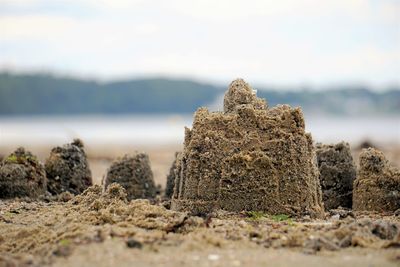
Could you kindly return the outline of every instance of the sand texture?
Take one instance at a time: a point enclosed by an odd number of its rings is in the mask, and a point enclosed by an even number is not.
[[[340,207],[352,208],[352,199],[353,183],[356,176],[356,169],[351,152],[349,144],[344,142],[332,145],[316,144],[316,152],[320,176],[320,180],[322,191],[324,205],[326,210],[333,209]]]
[[[154,205],[147,200],[127,200],[125,191],[119,184],[111,184],[105,193],[98,185],[89,188],[82,194],[74,197],[67,202],[28,202],[13,200],[0,202],[0,266],[41,266],[45,265],[64,266],[127,266],[131,264],[138,266],[174,266],[184,263],[194,266],[206,266],[213,262],[222,266],[248,264],[263,266],[268,260],[286,267],[297,259],[299,265],[324,263],[330,267],[350,261],[359,266],[374,262],[380,266],[396,266],[400,259],[400,229],[400,219],[393,215],[370,213],[354,213],[343,210],[332,211],[325,220],[313,220],[308,216],[293,218],[281,215],[270,215],[259,212],[232,213],[220,211],[205,217],[190,216],[186,213],[168,210],[160,204]],[[306,255],[317,255],[312,257]]]
[[[357,178],[354,183],[353,200],[353,210],[384,211],[393,212],[400,209],[400,170],[390,165],[382,152],[373,148],[369,148],[362,151],[359,158],[359,170]]]
[[[224,112],[210,112],[204,108],[200,108],[195,114],[192,130],[186,128],[184,146],[181,158],[177,165],[174,195],[172,202],[172,208],[176,210],[189,211],[195,214],[205,213],[218,209],[230,211],[262,211],[274,214],[309,215],[313,217],[319,217],[323,215],[323,209],[321,192],[311,135],[305,132],[304,118],[300,109],[283,105],[272,108],[268,108],[265,101],[257,98],[251,87],[241,79],[233,81],[224,97]]]
[[[59,147],[59,146],[52,149],[49,157],[46,161],[45,164],[46,173],[48,181],[48,190],[51,194],[56,195],[66,191],[75,194],[80,194],[87,188],[93,184],[87,158],[82,141],[76,138],[72,143]]]
[[[138,153],[131,156],[127,155],[113,162],[107,172],[104,182],[105,189],[112,183],[119,183],[126,191],[128,200],[135,199],[141,199],[154,198],[156,195],[156,189],[148,155],[144,153]]]
[[[18,148],[1,162],[0,163],[0,198],[6,198],[23,197],[36,198],[46,193],[46,176],[44,167],[32,153],[22,148]]]

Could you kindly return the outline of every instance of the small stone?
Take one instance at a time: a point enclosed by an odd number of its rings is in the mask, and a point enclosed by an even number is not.
[[[305,246],[306,252],[307,250],[314,251],[319,251],[323,249],[331,251],[335,251],[339,249],[339,246],[337,245],[333,242],[323,237],[311,237],[306,241]]]
[[[129,238],[126,243],[128,248],[133,248],[142,249],[143,246],[142,243],[132,238]]]
[[[394,213],[395,216],[400,216],[400,209],[397,209]]]
[[[73,194],[67,191],[66,192],[62,192],[62,193],[58,195],[58,201],[63,202],[67,202],[73,198],[74,196]]]
[[[220,259],[220,256],[217,254],[209,254],[208,256],[208,260],[212,261],[216,261]]]
[[[340,219],[343,219],[349,217],[355,218],[355,216],[351,209],[345,209],[340,207],[336,209],[333,209],[329,210],[329,214],[333,217],[334,216],[339,216]]]
[[[340,219],[340,215],[338,214],[334,214],[336,215],[331,216],[331,220],[332,220],[336,221]]]
[[[399,226],[398,224],[382,220],[380,220],[374,222],[371,227],[371,232],[375,235],[382,239],[390,240],[394,238],[399,232],[400,231]]]

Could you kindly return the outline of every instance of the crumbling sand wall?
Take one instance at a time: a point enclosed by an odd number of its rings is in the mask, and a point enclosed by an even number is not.
[[[104,187],[106,188],[113,183],[119,183],[126,191],[128,200],[144,198],[145,199],[154,198],[156,195],[156,188],[152,172],[148,155],[144,153],[138,153],[132,156],[126,155],[120,159],[115,160],[108,170],[103,182]]]
[[[291,214],[295,215],[308,214],[314,217],[322,216],[323,210],[321,193],[311,135],[305,132],[304,118],[300,109],[284,105],[269,109],[265,101],[258,98],[248,84],[240,79],[232,82],[225,96],[224,103],[224,112],[210,112],[205,108],[201,108],[196,112],[194,117],[193,128],[185,130],[184,150],[181,158],[177,165],[174,195],[172,202],[172,209],[179,210],[186,210],[196,213],[208,212],[215,209],[223,209],[231,211],[253,210],[258,211],[263,211],[273,214]]]
[[[320,180],[322,191],[324,205],[326,209],[334,209],[339,207],[350,208],[352,207],[352,199],[353,183],[356,176],[356,169],[351,152],[349,144],[341,141],[340,143],[332,145],[316,144],[316,151],[318,166],[320,174]]]
[[[357,177],[354,183],[353,198],[353,209],[360,211],[380,211],[393,212],[400,209],[400,170],[390,165],[382,152],[372,148],[363,149],[359,157],[359,169]]]
[[[0,163],[0,198],[28,197],[32,198],[36,198],[46,193],[46,174],[43,166],[33,154],[21,147],[12,153],[1,162]]]
[[[180,152],[176,152],[174,161],[171,166],[167,179],[165,191],[165,196],[166,198],[170,198],[172,197],[175,185],[175,184],[177,165],[179,161],[181,153]]]

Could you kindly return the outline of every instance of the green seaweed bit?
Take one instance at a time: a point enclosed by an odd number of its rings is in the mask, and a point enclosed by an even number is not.
[[[276,215],[272,215],[271,217],[272,219],[273,220],[277,222],[287,221],[291,220],[289,216],[285,214],[280,214]]]
[[[248,213],[247,211],[247,216],[252,220],[259,220],[263,218],[267,217],[267,214],[261,211],[249,211]]]
[[[35,156],[21,156],[19,157],[13,154],[10,155],[4,160],[10,163],[22,163],[26,161],[32,162],[33,163],[37,162],[37,157]]]
[[[67,246],[71,243],[69,239],[63,239],[59,241],[59,244],[62,246]]]
[[[283,214],[280,214],[276,215],[272,215],[271,218],[273,221],[278,222],[284,222],[288,224],[286,225],[292,226],[296,226],[295,222],[290,217],[289,215]]]
[[[11,155],[7,157],[5,161],[12,163],[18,163],[18,157],[14,155]]]

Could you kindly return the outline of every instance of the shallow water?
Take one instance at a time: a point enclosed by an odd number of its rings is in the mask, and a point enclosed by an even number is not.
[[[55,144],[69,141],[75,137],[79,137],[90,145],[115,144],[141,144],[145,145],[174,144],[182,144],[184,135],[184,126],[191,127],[192,115],[119,115],[113,116],[98,115],[94,116],[45,116],[23,117],[0,117],[0,145],[13,144]],[[335,142],[343,140],[355,143],[365,139],[386,143],[400,143],[400,117],[356,117],[317,117],[307,116],[306,121],[306,130],[311,132],[315,141],[324,142]]]

